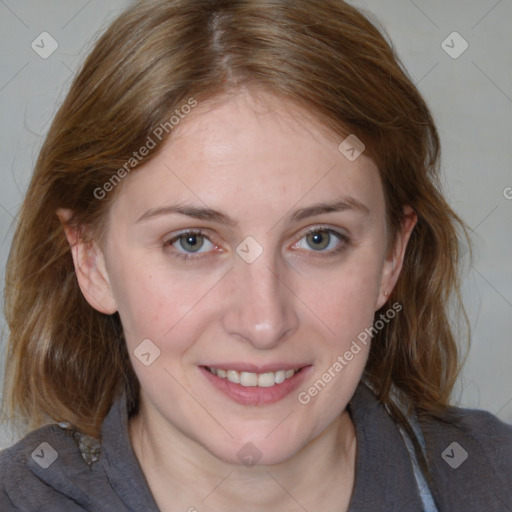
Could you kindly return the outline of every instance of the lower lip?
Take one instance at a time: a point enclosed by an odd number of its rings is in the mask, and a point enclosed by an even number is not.
[[[297,389],[303,382],[311,366],[304,367],[292,377],[279,384],[269,387],[262,387],[256,386],[246,387],[239,384],[233,383],[224,378],[220,378],[213,374],[204,367],[199,367],[199,369],[212,385],[232,400],[240,404],[247,405],[265,405],[275,403],[279,401]]]

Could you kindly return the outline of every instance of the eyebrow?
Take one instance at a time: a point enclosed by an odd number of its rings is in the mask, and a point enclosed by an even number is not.
[[[207,220],[233,227],[238,226],[238,221],[226,214],[214,209],[184,204],[176,204],[167,206],[154,208],[147,211],[135,222],[137,223],[165,215],[179,214],[202,220]],[[369,207],[352,197],[344,197],[340,199],[332,202],[324,202],[300,209],[293,213],[289,222],[299,221],[309,217],[327,213],[332,213],[346,211],[357,211],[364,214],[370,213]]]

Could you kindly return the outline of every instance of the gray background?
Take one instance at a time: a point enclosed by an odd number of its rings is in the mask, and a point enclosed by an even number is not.
[[[512,267],[511,263],[512,247],[512,96],[512,0],[351,0],[352,4],[372,12],[389,34],[406,67],[433,110],[443,143],[443,179],[446,195],[456,211],[470,225],[476,258],[464,277],[464,293],[473,331],[473,341],[466,365],[454,396],[456,404],[486,409],[512,424]],[[0,276],[2,280],[17,213],[44,135],[57,108],[68,88],[78,66],[98,35],[130,1],[122,0],[0,0],[0,135]],[[59,43],[56,51],[44,60],[30,46],[42,32],[47,32]],[[0,430],[0,448],[9,444],[15,436],[5,428]],[[456,30],[468,44],[467,51],[453,59],[444,49],[456,55],[463,49],[464,41],[456,36],[450,36]],[[0,318],[2,363],[6,335],[5,322]]]

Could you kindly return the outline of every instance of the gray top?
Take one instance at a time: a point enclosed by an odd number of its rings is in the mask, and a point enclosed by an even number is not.
[[[48,425],[32,432],[12,447],[0,453],[0,511],[5,512],[17,511],[60,512],[96,511],[107,512],[159,512],[130,443],[126,401],[123,395],[113,405],[102,426],[102,443],[99,451],[86,462],[76,435],[59,425]],[[434,481],[430,489],[440,512],[512,512],[512,427],[483,411],[451,408],[443,419],[419,420],[429,464]],[[360,384],[348,407],[355,425],[358,443],[355,486],[350,504],[350,512],[421,512],[425,510],[410,455],[401,433],[384,407],[366,385]]]

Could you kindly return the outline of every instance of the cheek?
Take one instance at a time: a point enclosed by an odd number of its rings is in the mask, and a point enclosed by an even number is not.
[[[159,255],[125,251],[124,255],[119,254],[113,259],[115,266],[109,270],[112,286],[128,344],[131,351],[147,337],[160,347],[177,355],[186,351],[192,340],[210,328],[210,324],[222,316],[223,312],[237,305],[230,303],[230,297],[236,297],[237,293],[228,293],[222,280],[225,271],[224,267],[206,271],[198,267],[179,271]],[[376,243],[351,249],[345,260],[329,266],[317,264],[304,266],[296,271],[283,268],[283,280],[289,283],[299,301],[295,307],[302,311],[302,321],[312,327],[317,321],[320,332],[325,331],[321,324],[328,327],[326,342],[340,345],[340,340],[346,343],[372,322],[382,271],[381,251],[377,250]],[[231,282],[232,286],[237,287],[241,283]],[[301,307],[301,301],[307,308]]]
[[[218,277],[212,273],[205,275],[198,273],[173,271],[171,266],[161,262],[159,258],[152,258],[145,255],[138,258],[126,258],[118,261],[114,274],[114,279],[111,280],[128,346],[131,351],[144,339],[151,339],[159,348],[178,353],[185,351],[193,337],[194,331],[203,328],[205,323],[204,306],[209,302],[207,298]]]
[[[118,306],[118,310],[126,336],[128,344],[132,345],[139,340],[146,338],[154,339],[161,330],[165,328],[166,316],[164,311],[166,302],[170,298],[165,296],[165,285],[146,267],[140,267],[126,263],[119,266],[116,278],[112,283]],[[173,305],[169,304],[168,310],[172,310]]]
[[[362,250],[347,260],[334,271],[330,272],[328,278],[311,280],[308,287],[303,287],[302,292],[318,318],[323,325],[322,332],[326,333],[318,347],[315,374],[298,392],[297,397],[299,403],[309,411],[314,411],[316,434],[346,406],[360,380],[367,360],[372,338],[370,328],[373,324],[374,315],[382,268],[382,262],[379,252],[374,250]]]
[[[382,262],[379,252],[368,250],[356,251],[344,262],[328,272],[317,273],[306,278],[301,277],[297,279],[296,287],[297,293],[327,327],[334,336],[328,336],[336,345],[345,344],[372,323],[379,292],[379,288],[382,269]]]

